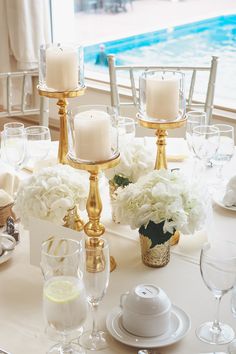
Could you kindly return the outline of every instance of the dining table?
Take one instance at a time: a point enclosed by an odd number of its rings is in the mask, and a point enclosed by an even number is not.
[[[203,322],[215,319],[216,309],[216,301],[212,293],[204,283],[200,273],[199,258],[202,244],[207,240],[217,239],[236,242],[236,210],[227,208],[222,205],[212,191],[209,195],[209,203],[210,209],[203,232],[199,234],[186,236],[171,248],[170,262],[165,266],[160,268],[152,268],[142,264],[138,230],[131,230],[129,226],[117,224],[112,221],[108,185],[104,175],[100,190],[103,204],[103,208],[101,220],[106,229],[104,236],[109,242],[111,255],[115,258],[117,265],[114,271],[110,273],[109,285],[106,293],[99,306],[98,313],[98,322],[101,329],[108,331],[108,348],[99,352],[109,354],[137,354],[139,349],[149,348],[154,354],[194,354],[220,352],[227,352],[227,345],[211,345],[198,340],[195,331]],[[44,279],[40,268],[30,264],[30,237],[29,232],[19,223],[20,241],[7,262],[0,264],[0,348],[12,354],[39,354],[46,353],[55,342],[55,338],[47,329],[43,313],[42,299]],[[163,339],[157,337],[143,338],[128,333],[122,326],[120,300],[120,296],[139,284],[152,284],[163,289],[170,299],[173,307],[182,314],[179,318],[178,329]],[[236,320],[231,311],[231,291],[223,296],[220,309],[220,320],[232,326],[236,333]],[[179,159],[169,159],[168,167],[180,169],[192,173],[192,158],[185,148],[186,156]],[[229,178],[236,174],[236,153],[231,160],[225,166],[223,172]],[[174,151],[178,151],[177,146],[183,147],[186,143],[184,139],[170,139],[167,145],[172,146]],[[215,167],[207,167],[205,173],[205,182],[211,186],[211,180],[215,175]],[[83,329],[92,328],[92,317],[89,313]],[[21,178],[27,178],[30,174],[21,170]],[[83,232],[78,232],[78,239],[84,237]],[[219,192],[219,188],[215,187],[215,191]]]

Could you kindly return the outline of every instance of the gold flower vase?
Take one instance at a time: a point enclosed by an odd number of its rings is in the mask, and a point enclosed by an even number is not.
[[[155,222],[150,221],[146,228],[143,226],[140,227],[139,232],[140,236],[141,254],[142,260],[144,264],[150,267],[163,267],[169,262],[170,258],[170,241],[172,234],[168,232],[164,233],[163,228],[164,222],[157,224],[153,223]]]

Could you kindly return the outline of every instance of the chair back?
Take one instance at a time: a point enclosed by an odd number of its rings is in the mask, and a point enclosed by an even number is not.
[[[31,85],[34,78],[38,79],[38,71],[32,71],[12,72],[4,73],[0,73],[0,83],[3,95],[1,96],[5,97],[5,101],[6,101],[2,110],[0,110],[0,118],[3,117],[24,116],[29,115],[40,115],[40,124],[43,125],[48,126],[48,99],[40,96],[40,104],[38,108],[34,108],[30,107],[27,103],[27,95],[29,91],[29,85]],[[16,106],[14,103],[15,95],[13,85],[14,80],[17,80],[17,89],[20,93],[20,104]]]
[[[122,106],[134,106],[138,107],[139,102],[138,89],[138,74],[145,71],[158,70],[167,70],[180,71],[185,73],[187,83],[186,92],[186,106],[187,110],[202,110],[206,112],[208,121],[209,123],[211,121],[214,101],[215,86],[218,60],[218,57],[214,56],[212,58],[209,66],[192,66],[194,67],[186,66],[139,66],[131,65],[133,66],[116,65],[116,60],[114,55],[108,55],[108,59],[110,80],[111,101],[111,105],[116,108],[117,108],[119,114]],[[129,91],[130,101],[126,102],[122,101],[121,98],[122,91],[127,90],[127,87]],[[204,77],[205,88],[202,81],[196,79]],[[118,77],[118,71],[120,74]],[[199,90],[201,87],[201,93]]]

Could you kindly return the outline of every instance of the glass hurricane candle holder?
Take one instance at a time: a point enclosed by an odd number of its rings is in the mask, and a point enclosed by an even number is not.
[[[68,115],[68,136],[69,150],[68,155],[71,160],[78,163],[93,164],[97,164],[115,159],[119,155],[118,142],[118,118],[116,112],[112,107],[100,105],[96,106],[92,105],[81,106]]]
[[[83,53],[83,49],[81,46],[72,44],[63,44],[59,43],[55,44],[51,43],[50,44],[42,45],[40,47],[39,79],[39,88],[46,91],[53,92],[60,92],[75,91],[81,89],[84,85],[84,72]]]
[[[186,108],[184,86],[184,72],[168,71],[156,70],[154,71],[147,71],[141,74],[139,87],[140,93],[139,114],[142,119],[155,122],[168,122],[182,119],[185,115]]]

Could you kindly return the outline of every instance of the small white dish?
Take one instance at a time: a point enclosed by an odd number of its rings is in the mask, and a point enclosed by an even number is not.
[[[236,211],[236,206],[233,206],[229,207],[224,205],[223,200],[225,192],[225,191],[221,189],[222,190],[215,191],[215,192],[212,197],[214,202],[219,206],[227,210]]]
[[[1,256],[0,257],[0,264],[4,263],[10,259],[12,255],[13,251],[14,253],[14,248],[13,250],[4,250]]]
[[[106,325],[107,329],[111,336],[120,342],[127,345],[140,348],[141,347],[151,348],[158,347],[162,347],[170,345],[175,343],[182,339],[188,332],[191,326],[191,322],[189,317],[183,310],[176,306],[172,305],[171,316],[171,322],[169,330],[163,334],[159,336],[153,337],[143,337],[134,335],[130,333],[123,327],[122,322],[122,309],[118,306],[113,309],[108,315],[106,319]]]

